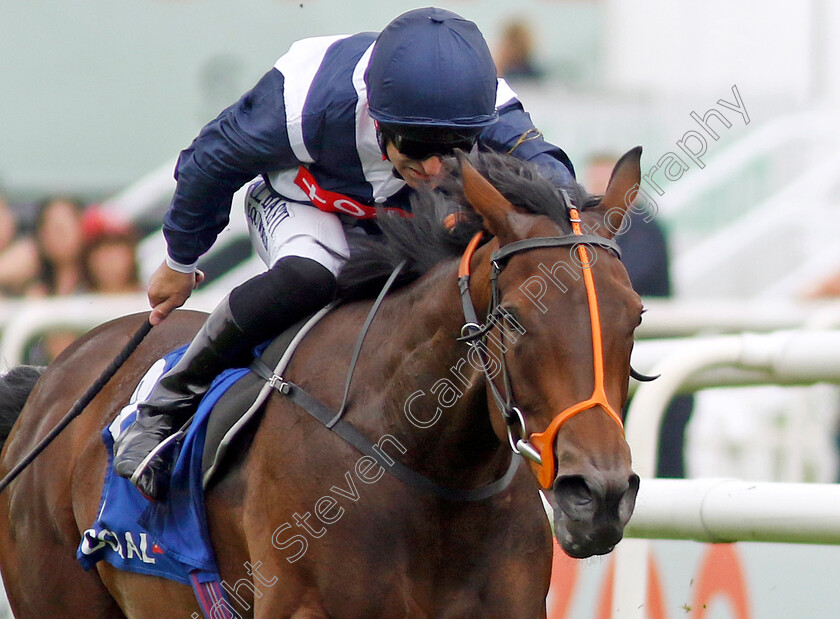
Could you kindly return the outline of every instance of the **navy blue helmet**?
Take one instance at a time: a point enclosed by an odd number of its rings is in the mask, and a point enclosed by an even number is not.
[[[381,32],[376,41],[365,77],[371,116],[381,124],[437,131],[455,130],[459,135],[477,135],[482,128],[496,121],[497,115],[495,106],[497,78],[495,65],[486,42],[475,24],[449,11],[437,8],[424,8],[410,11],[397,17]]]

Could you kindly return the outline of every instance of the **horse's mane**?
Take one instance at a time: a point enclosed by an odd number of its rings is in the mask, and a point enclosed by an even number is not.
[[[382,235],[351,239],[351,256],[339,274],[337,298],[344,301],[373,297],[377,294],[396,266],[402,262],[406,263],[394,284],[394,289],[416,280],[440,262],[460,256],[470,240],[483,226],[482,219],[470,206],[464,195],[460,172],[453,159],[447,163],[451,173],[438,191],[416,191],[411,198],[412,218],[382,211],[377,219]],[[571,232],[563,199],[555,185],[540,174],[536,166],[511,156],[484,152],[470,157],[472,163],[512,204],[523,212],[547,216],[558,224],[565,233]],[[598,203],[599,199],[588,194],[577,184],[567,190],[575,204],[582,209]],[[444,219],[451,214],[457,214],[457,224],[451,228],[444,226]]]

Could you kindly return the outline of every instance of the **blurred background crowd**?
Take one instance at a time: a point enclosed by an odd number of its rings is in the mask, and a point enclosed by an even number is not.
[[[0,300],[24,299],[92,294],[110,295],[135,293],[141,290],[136,252],[138,233],[133,224],[116,215],[103,213],[96,204],[86,205],[77,198],[59,195],[47,197],[36,204],[25,204],[14,210],[0,194]],[[34,341],[27,358],[30,363],[47,364],[78,336],[78,332],[59,330],[47,331]]]

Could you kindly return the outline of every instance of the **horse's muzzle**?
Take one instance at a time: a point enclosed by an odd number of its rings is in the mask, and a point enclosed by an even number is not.
[[[583,475],[565,475],[558,477],[547,495],[554,512],[555,535],[564,551],[573,558],[582,558],[609,553],[623,537],[624,528],[632,515],[639,487],[639,477],[633,473],[621,481],[613,480],[607,481],[600,477],[587,477]]]

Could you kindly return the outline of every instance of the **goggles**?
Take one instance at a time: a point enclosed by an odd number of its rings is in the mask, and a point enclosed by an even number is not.
[[[380,130],[385,143],[390,140],[400,153],[411,159],[421,161],[433,156],[445,156],[452,155],[457,148],[469,152],[475,144],[477,139],[477,134],[473,135],[462,134],[451,130],[420,131],[414,130],[403,132],[398,128],[381,125]]]

